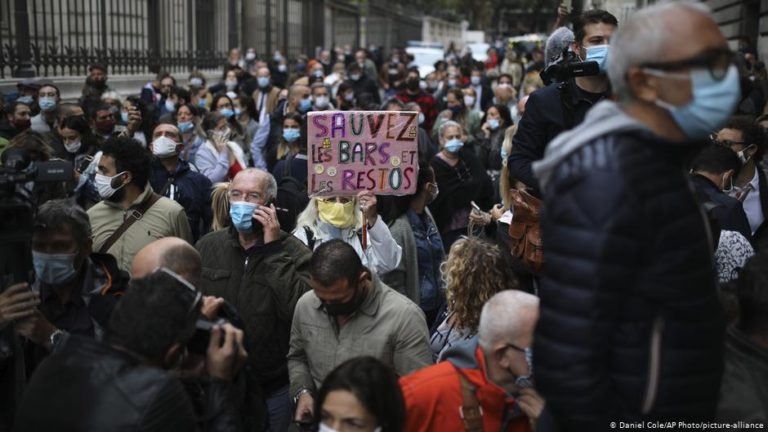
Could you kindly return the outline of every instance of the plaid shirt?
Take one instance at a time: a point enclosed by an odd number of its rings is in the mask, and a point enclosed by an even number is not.
[[[424,124],[420,125],[429,133],[431,133],[433,125],[438,113],[435,101],[432,95],[422,91],[414,95],[410,94],[406,90],[397,93],[396,98],[405,103],[415,102],[420,106],[421,110],[424,114],[425,118]]]

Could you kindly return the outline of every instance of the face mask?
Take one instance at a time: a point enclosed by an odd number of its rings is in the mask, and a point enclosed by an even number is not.
[[[599,66],[600,73],[606,73],[607,57],[609,45],[597,45],[597,46],[586,47],[586,61],[596,61]]]
[[[305,98],[300,101],[298,109],[300,112],[305,113],[310,110],[312,105],[312,101],[308,98]]]
[[[296,65],[296,69],[298,73],[304,73],[306,69],[306,64],[300,63]]]
[[[502,163],[506,163],[507,157],[508,159],[508,154],[505,148],[504,149],[503,145],[500,151],[502,162]]]
[[[190,132],[194,128],[194,124],[190,121],[186,121],[188,122],[179,122],[177,125],[181,133],[185,133]]]
[[[31,124],[31,120],[29,119],[18,119],[13,121],[13,124],[17,131],[21,132],[26,130],[30,128]]]
[[[464,144],[461,140],[457,139],[452,139],[447,142],[444,147],[448,152],[453,153],[457,153],[464,145]]]
[[[112,133],[115,124],[114,120],[110,119],[106,119],[108,120],[102,120],[95,122],[95,126],[98,131],[104,134],[108,134]]]
[[[36,277],[41,281],[49,285],[57,285],[65,283],[73,279],[76,274],[74,267],[74,263],[77,253],[67,254],[49,254],[32,251],[33,261]]]
[[[419,125],[422,125],[424,123],[425,119],[425,115],[423,113],[419,113],[418,120]]]
[[[32,96],[26,95],[27,96],[22,96],[17,98],[16,101],[27,105],[32,105],[34,101],[34,99]]]
[[[323,302],[323,306],[326,312],[332,317],[343,316],[347,316],[351,315],[359,308],[363,301],[365,297],[359,296],[358,289],[356,286],[354,295],[352,299],[344,303],[335,303],[331,304]]]
[[[488,121],[489,127],[493,130],[495,130],[499,128],[500,124],[499,120],[497,119],[489,119]]]
[[[235,113],[232,109],[228,108],[223,108],[219,110],[219,111],[221,115],[228,119],[232,117]]]
[[[467,107],[471,107],[474,106],[475,102],[475,97],[471,96],[465,96],[464,98],[464,102]]]
[[[258,86],[261,88],[267,88],[270,84],[270,77],[258,77],[257,80]]]
[[[438,83],[435,81],[428,81],[427,84],[427,88],[430,90],[436,90],[438,87]]]
[[[752,145],[750,145],[738,152],[737,151],[737,155],[740,161],[742,166],[746,165],[749,161],[752,158],[746,154],[746,151],[752,147]]]
[[[173,101],[166,99],[165,104],[165,108],[167,112],[175,112],[175,104]]]
[[[318,108],[323,109],[329,106],[329,98],[326,96],[319,96],[315,98],[315,100],[314,105]]]
[[[65,142],[64,145],[66,151],[70,153],[75,153],[80,149],[82,144],[80,140],[76,140],[78,141],[70,142]]]
[[[201,108],[206,108],[207,106],[207,102],[205,98],[200,98],[198,101],[198,107]]]
[[[733,180],[732,176],[729,177],[730,183],[728,188],[726,188],[725,183],[726,185],[725,177],[723,177],[722,184],[722,191],[726,194],[730,194],[734,189]]]
[[[449,79],[448,82],[448,86],[451,87],[455,87],[457,83],[458,82],[454,79]]]
[[[531,379],[533,372],[532,356],[532,352],[531,348],[525,348],[525,357],[528,368],[528,374],[526,375],[518,376],[515,381],[515,384],[520,388],[532,388],[533,384]]]
[[[338,203],[333,201],[317,200],[318,209],[318,213],[321,220],[335,227],[340,229],[352,227],[355,223],[354,202],[351,201],[347,203]]]
[[[361,74],[350,74],[349,76],[352,81],[357,81],[361,78]]]
[[[427,83],[424,81],[419,81],[419,89],[422,90],[427,90],[428,88]]]
[[[165,136],[160,136],[152,142],[152,152],[156,157],[161,158],[168,158],[177,155],[176,148],[178,143],[169,138]]]
[[[283,64],[279,64],[277,67],[278,71],[282,73],[285,73],[287,70],[287,65]]]
[[[226,80],[225,83],[226,88],[230,91],[235,89],[234,88],[237,86],[237,80]]]
[[[54,97],[41,97],[38,102],[39,107],[42,111],[47,112],[52,111],[56,106],[57,105],[56,100]]]
[[[247,201],[242,201],[238,202],[232,202],[230,205],[230,217],[233,225],[238,232],[249,233],[253,231],[253,213],[258,208],[258,204],[246,202]]]
[[[242,110],[238,108],[235,108],[234,110],[234,114],[236,117],[240,117],[242,113]]]
[[[325,73],[321,70],[317,70],[313,71],[312,75],[317,78],[323,78],[324,74]]]
[[[118,178],[126,172],[122,172],[111,177],[97,173],[96,173],[94,181],[99,195],[102,199],[107,199],[111,197],[119,190],[125,186],[125,183],[122,183],[119,187],[115,188],[112,185],[113,179]]]
[[[190,85],[200,87],[203,85],[203,81],[202,79],[197,77],[194,77],[190,79]]]
[[[121,111],[121,119],[122,123],[127,123],[129,119],[129,113],[125,111]]]
[[[251,52],[247,52],[245,58],[249,61],[253,61],[255,58],[256,57],[255,53]]]
[[[408,79],[406,82],[406,86],[408,90],[415,91],[419,89],[419,80],[417,79]]]
[[[693,98],[688,104],[681,106],[675,106],[660,100],[655,101],[657,105],[667,110],[688,138],[693,140],[706,138],[712,131],[717,130],[725,123],[735,107],[740,96],[738,71],[735,65],[731,65],[724,79],[717,81],[713,79],[707,69],[697,69],[690,72],[690,79],[692,88]],[[667,73],[654,71],[649,73],[663,76]]]
[[[354,94],[353,92],[349,92],[344,95],[344,100],[348,102],[352,102],[354,99]]]
[[[286,142],[291,143],[297,140],[300,136],[300,131],[297,129],[288,128],[283,130],[283,137]]]
[[[463,110],[463,106],[459,105],[454,105],[456,106],[450,106],[449,109],[454,115],[456,115],[460,114]]]
[[[503,83],[499,83],[497,87],[503,87],[501,88],[507,87],[511,87],[511,84],[509,83],[505,82]]]
[[[439,193],[439,189],[437,185],[437,183],[430,183],[434,186],[433,187],[430,191],[430,199],[428,204],[431,203],[438,197]]]
[[[470,81],[473,86],[477,86],[480,85],[481,79],[479,76],[472,76],[470,79]]]

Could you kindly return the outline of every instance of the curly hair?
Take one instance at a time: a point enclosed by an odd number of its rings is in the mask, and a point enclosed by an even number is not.
[[[506,253],[499,246],[474,237],[460,239],[452,245],[447,260],[443,263],[441,268],[445,284],[448,309],[455,317],[454,325],[458,329],[476,332],[478,328],[482,306],[497,292],[507,289],[518,289],[518,283]]]

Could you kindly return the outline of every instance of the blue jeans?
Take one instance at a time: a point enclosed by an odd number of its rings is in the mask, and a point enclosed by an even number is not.
[[[268,409],[270,432],[282,432],[287,431],[291,421],[291,400],[289,396],[289,385],[285,385],[285,386],[266,396],[266,401]]]

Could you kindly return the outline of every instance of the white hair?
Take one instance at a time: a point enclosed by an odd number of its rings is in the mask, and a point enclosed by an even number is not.
[[[274,176],[267,171],[257,168],[247,168],[237,173],[236,177],[242,175],[257,175],[264,176],[267,182],[266,188],[265,192],[267,196],[264,201],[270,201],[276,198],[277,192],[278,187]],[[233,181],[229,183],[229,188],[231,188],[234,182],[234,178]]]
[[[607,73],[614,93],[620,102],[626,102],[634,99],[627,81],[629,68],[648,62],[658,61],[662,56],[668,43],[675,43],[668,30],[671,24],[664,16],[675,10],[685,10],[705,15],[711,18],[709,8],[701,2],[689,1],[664,1],[640,10],[635,13],[618,28],[612,37],[607,58]]]
[[[482,310],[478,330],[479,345],[485,350],[490,350],[494,344],[500,341],[515,340],[527,331],[532,331],[538,318],[539,302],[538,297],[519,290],[505,290],[497,293],[486,302]]]
[[[102,94],[101,99],[103,101],[105,101],[111,99],[119,101],[122,103],[123,99],[121,95],[117,91],[111,90],[112,91],[107,91]]]
[[[461,124],[452,120],[447,120],[440,125],[438,130],[438,134],[439,138],[442,138],[446,130],[450,127],[454,127],[458,128],[460,132],[463,131]]]

